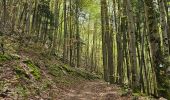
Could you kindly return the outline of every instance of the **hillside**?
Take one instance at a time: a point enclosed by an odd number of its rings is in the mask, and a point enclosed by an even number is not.
[[[40,100],[130,100],[135,97],[136,98],[138,96],[132,96],[132,94],[124,91],[119,87],[115,85],[111,85],[101,80],[99,75],[92,74],[84,70],[84,69],[72,67],[62,62],[59,57],[55,56],[49,56],[44,54],[42,48],[37,48],[33,46],[23,48],[15,49],[13,42],[17,47],[19,45],[13,37],[6,37],[5,41],[7,45],[5,46],[6,51],[5,55],[1,54],[0,57],[0,99],[3,100]]]

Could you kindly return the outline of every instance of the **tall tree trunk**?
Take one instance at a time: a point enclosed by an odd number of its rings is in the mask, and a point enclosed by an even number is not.
[[[79,26],[79,0],[76,0],[76,33],[77,47],[77,67],[81,66],[80,65],[80,39]]]
[[[108,65],[107,69],[108,67],[109,76],[109,80],[110,84],[113,84],[114,82],[113,71],[114,73],[113,60],[113,39],[112,34],[114,34],[110,32],[109,19],[108,13],[107,2],[106,0],[101,0],[102,5],[102,9],[104,9],[103,12],[104,10],[103,14],[104,12],[104,23],[105,31],[104,31],[106,36],[105,40],[106,38],[106,42],[107,50],[109,51],[107,51],[109,55],[107,55]]]
[[[133,19],[134,21],[133,16],[133,12],[132,5],[130,0],[126,0],[127,9],[128,23],[128,30],[130,41],[130,49],[129,47],[130,51],[130,58],[132,69],[132,87],[134,91],[137,91],[138,85],[138,81],[137,76],[138,78],[137,74],[138,76],[137,71],[137,61],[136,56],[137,58],[136,53],[136,42],[135,29],[135,25]]]
[[[72,21],[72,17],[73,13],[72,8],[72,0],[69,0],[70,6],[70,27],[69,25],[70,31],[70,64],[72,67],[72,63],[73,49],[73,35],[72,32],[73,34],[73,30],[72,26],[73,28]]]
[[[164,81],[160,78],[164,78],[160,76],[163,76],[161,75],[160,74],[160,67],[163,63],[162,60],[163,60],[161,52],[161,46],[160,48],[161,44],[160,37],[158,30],[158,28],[157,24],[158,26],[157,20],[155,16],[155,12],[153,2],[152,0],[145,0],[145,3],[147,8],[146,13],[147,13],[146,17],[147,15],[147,20],[145,20],[149,23],[147,23],[149,39],[151,47],[152,59],[153,63],[152,61],[152,66],[153,70],[155,73],[156,77],[156,81],[158,85],[158,89],[160,87],[162,87],[162,83],[164,83]],[[155,92],[155,95],[157,95],[157,89]],[[160,92],[159,90],[158,92]]]
[[[164,2],[163,0],[159,0],[160,15],[161,27],[162,31],[163,43],[163,49],[164,57],[168,59],[169,53],[169,48],[168,33],[168,27],[167,18],[167,14]]]
[[[105,7],[103,3],[104,1],[105,0],[101,0],[101,16],[102,30],[102,49],[103,61],[104,73],[103,71],[104,75],[104,80],[108,82],[109,81],[108,74],[108,62],[107,58],[108,60],[107,56],[108,54],[107,49],[108,49],[106,45],[106,36],[105,29],[106,31],[105,24],[105,9],[104,11]]]
[[[51,54],[55,54],[56,50],[57,42],[56,43],[58,31],[59,27],[58,28],[59,24],[59,14],[60,14],[59,10],[59,6],[60,6],[58,1],[55,1],[54,8],[54,14],[55,18],[54,19],[54,23],[55,31],[53,31],[53,40],[51,41],[53,41],[51,50]]]
[[[168,8],[169,10],[170,8],[169,0],[161,0],[165,2],[164,3],[166,11],[167,17],[166,15],[168,26],[168,33],[170,32],[170,16]],[[168,34],[167,33],[168,37],[169,49],[170,50],[170,34]],[[170,51],[169,53],[170,56]]]
[[[3,23],[5,29],[6,23],[6,16],[7,18],[6,13],[7,13],[6,10],[6,0],[3,0],[4,10],[3,8],[4,12],[4,25]]]
[[[64,38],[63,51],[63,61],[66,62],[67,62],[67,6],[66,2],[67,4],[66,0],[64,0],[63,6],[64,8],[63,7],[64,13]]]

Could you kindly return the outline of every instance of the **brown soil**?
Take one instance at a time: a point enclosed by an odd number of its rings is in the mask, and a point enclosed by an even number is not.
[[[69,90],[62,95],[58,96],[56,99],[56,100],[60,99],[58,100],[130,100],[133,98],[130,96],[122,97],[121,95],[120,88],[115,85],[110,85],[105,82],[96,80],[97,81],[85,81],[81,83],[77,84],[75,85],[77,86],[72,86]]]

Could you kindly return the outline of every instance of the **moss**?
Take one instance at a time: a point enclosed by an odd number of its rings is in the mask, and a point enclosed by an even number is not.
[[[23,97],[27,98],[28,94],[28,92],[29,90],[21,84],[18,84],[15,88],[16,91],[18,95]]]
[[[16,73],[19,78],[30,79],[29,75],[22,69],[20,68],[22,67],[18,66],[14,68],[14,69]]]
[[[34,64],[29,60],[25,60],[27,61],[22,61],[29,67],[29,71],[34,77],[34,78],[38,80],[39,78],[40,80],[41,72],[40,74],[40,69]]]
[[[133,96],[139,97],[142,96],[148,96],[146,94],[142,93],[138,92],[140,93],[133,93]]]
[[[60,65],[61,69],[63,69],[67,72],[69,73],[70,72],[75,72],[77,71],[73,68],[69,66],[65,65]]]
[[[1,53],[0,55],[0,61],[5,62],[3,61],[15,60],[19,60],[20,58],[20,56],[15,54],[10,54],[12,55],[6,54],[2,55]]]
[[[63,73],[61,67],[60,67],[56,65],[55,66],[51,66],[47,67],[49,68],[49,73],[54,76],[59,77],[63,76]]]
[[[4,55],[0,54],[0,61],[4,61],[11,60],[11,57],[10,56],[6,54]]]
[[[82,73],[80,73],[81,75],[81,76],[85,78],[90,80],[99,79],[99,77],[98,76],[93,74],[89,72],[83,71],[77,71]]]
[[[65,65],[54,65],[49,67],[50,73],[54,76],[58,77],[62,77],[63,75],[67,75],[75,77],[78,77],[90,80],[97,79],[99,79],[99,77],[88,72],[84,71],[80,69],[73,68],[69,66]]]
[[[75,76],[84,78],[89,80],[98,79],[99,79],[99,77],[95,75],[80,69],[73,68],[65,65],[61,67],[64,69],[69,73]]]

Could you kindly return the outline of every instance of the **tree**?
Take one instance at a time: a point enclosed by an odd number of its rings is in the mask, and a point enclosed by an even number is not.
[[[164,88],[168,87],[169,89],[169,86],[167,82],[166,84],[166,78],[167,80],[165,73],[164,74],[161,74],[161,71],[164,71],[165,72],[165,70],[161,68],[161,66],[165,64],[165,67],[168,65],[164,63],[166,62],[164,61],[167,61],[163,56],[161,52],[161,46],[160,42],[161,44],[160,36],[158,31],[157,20],[155,16],[155,15],[154,11],[155,13],[153,2],[152,0],[145,0],[145,1],[147,8],[147,17],[148,25],[147,23],[148,29],[149,41],[150,41],[152,57],[153,60],[152,65],[156,79],[157,85],[158,83],[158,91],[159,95],[166,96],[168,97],[169,93],[169,90],[165,90],[163,94],[162,92],[164,91],[160,90],[159,91],[160,88]],[[156,90],[155,88],[155,95],[157,95],[157,87],[155,86]],[[164,34],[166,34],[165,32]]]
[[[136,41],[135,30],[135,25],[133,19],[134,19],[133,14],[133,12],[131,2],[130,0],[126,0],[127,10],[127,14],[128,18],[127,16],[128,20],[127,18],[128,22],[128,29],[130,44],[129,43],[130,47],[129,48],[131,65],[132,67],[131,66],[132,70],[131,69],[132,73],[132,87],[135,92],[138,87],[138,81],[137,76],[138,78],[137,69],[137,61],[136,57],[137,59],[136,52],[136,44],[135,46]]]
[[[102,32],[103,36],[102,37],[104,38],[102,42],[103,42],[103,51],[104,67],[104,72],[105,76],[104,76],[106,81],[108,81],[107,79],[109,79],[109,82],[112,84],[114,83],[113,70],[113,42],[112,38],[113,40],[112,33],[110,31],[109,21],[108,12],[107,5],[107,1],[105,0],[101,0],[101,12],[102,10],[101,15],[102,13],[101,17],[102,16],[101,18],[103,27],[102,25]],[[107,71],[108,69],[108,73],[107,75]],[[108,49],[105,49],[106,48]],[[107,76],[108,75],[110,76]],[[108,77],[110,78],[107,78]]]
[[[76,12],[75,10],[76,14],[75,15],[76,19],[75,17],[76,22],[75,20],[76,26],[76,33],[77,47],[77,52],[76,50],[77,56],[77,67],[81,66],[80,65],[80,39],[79,26],[79,0],[76,0],[75,5],[76,3]]]
[[[67,36],[68,36],[67,27],[67,6],[66,2],[67,4],[66,0],[64,0],[63,5],[64,9],[63,7],[64,13],[64,38],[63,51],[63,58],[64,62],[67,62],[67,39],[68,41]]]

